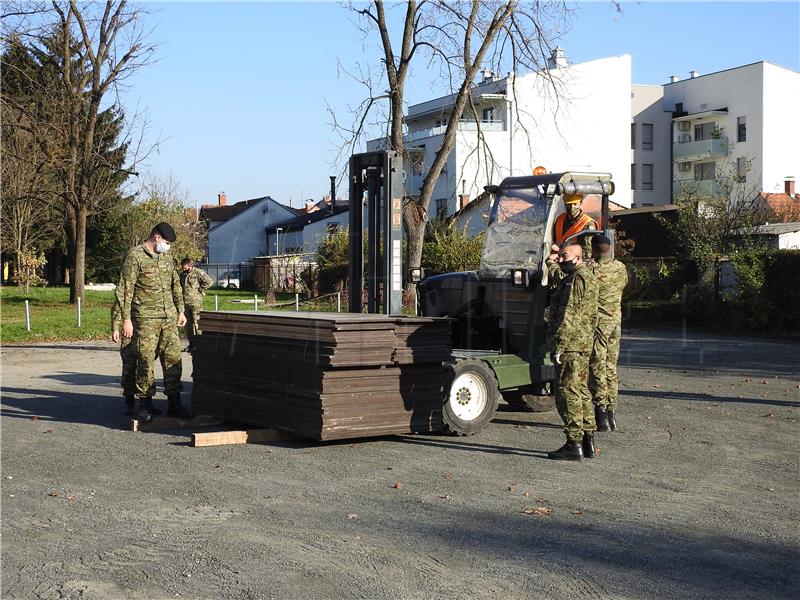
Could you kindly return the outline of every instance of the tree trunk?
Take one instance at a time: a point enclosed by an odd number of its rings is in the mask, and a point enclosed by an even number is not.
[[[87,209],[84,207],[79,207],[76,212],[76,227],[74,276],[71,282],[70,293],[70,303],[77,303],[78,298],[85,300],[85,265],[86,247]]]
[[[421,263],[422,252],[425,230],[427,222],[426,211],[416,202],[408,200],[405,204],[403,213],[404,221],[407,237],[407,248],[408,256],[406,264],[411,268],[419,267]],[[405,293],[406,300],[409,307],[415,307],[417,302],[417,286],[407,281]]]

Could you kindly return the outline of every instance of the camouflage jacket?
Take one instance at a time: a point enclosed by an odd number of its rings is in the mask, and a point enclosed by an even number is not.
[[[628,275],[625,265],[617,260],[608,257],[592,262],[591,268],[597,280],[598,296],[598,321],[603,322],[621,322],[621,303],[623,291],[628,281]]]
[[[143,245],[138,245],[130,251],[125,261],[117,288],[119,296],[122,315],[122,319],[141,318],[159,318],[176,319],[178,313],[184,311],[183,295],[178,274],[171,255],[167,253],[162,254],[152,253]]]
[[[184,304],[188,306],[197,306],[202,307],[203,303],[203,298],[207,289],[211,287],[214,283],[214,279],[199,268],[193,267],[191,271],[187,272],[180,270],[180,280],[183,290],[183,294]]]
[[[562,354],[569,351],[580,352],[592,352],[594,332],[597,324],[597,286],[595,277],[591,270],[584,262],[574,272],[566,277],[554,321],[555,330],[553,348],[553,353]]]

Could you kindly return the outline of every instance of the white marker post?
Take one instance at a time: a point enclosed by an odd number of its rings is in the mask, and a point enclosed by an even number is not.
[[[338,292],[337,295],[337,312],[341,312],[341,292]]]
[[[215,311],[219,311],[218,295],[215,295],[214,297]]]
[[[258,309],[258,297],[257,295],[258,294],[254,295],[254,310],[257,311]]]
[[[77,299],[77,327],[81,329],[81,299],[79,296]]]
[[[29,301],[25,299],[25,307],[26,325],[26,329],[29,333],[31,331],[30,316]]]
[[[295,305],[296,303],[296,311],[299,311],[299,293],[296,293],[295,296],[296,296],[295,301],[296,299]]]

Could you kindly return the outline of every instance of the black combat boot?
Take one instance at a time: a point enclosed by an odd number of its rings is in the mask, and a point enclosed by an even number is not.
[[[608,419],[608,415],[606,409],[599,405],[595,405],[594,409],[595,411],[595,416],[597,431],[602,432],[607,432],[611,430]]]
[[[184,419],[188,419],[192,417],[191,413],[182,406],[179,393],[175,393],[168,396],[168,405],[167,416]]]
[[[572,440],[568,440],[560,449],[548,453],[548,458],[558,460],[580,461],[583,455],[582,450],[581,443]]]
[[[146,397],[140,399],[140,411],[141,415],[149,417],[156,416],[161,414],[161,410],[155,407],[152,402],[153,401],[152,397]]]
[[[594,436],[592,432],[584,432],[581,445],[582,447],[583,456],[586,458],[594,458],[596,455],[594,440]]]
[[[610,427],[610,430],[613,431],[617,430],[617,424],[615,420],[615,415],[614,411],[609,409],[607,412],[607,417],[608,423]]]
[[[125,409],[124,416],[135,416],[135,399],[134,395],[125,395]]]

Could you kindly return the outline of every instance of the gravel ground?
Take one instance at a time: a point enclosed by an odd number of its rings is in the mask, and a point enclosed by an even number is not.
[[[106,343],[6,347],[2,349],[2,597],[7,598],[651,598],[795,598],[800,580],[799,481],[800,354],[796,343],[662,332],[629,332],[622,351],[620,431],[598,435],[600,457],[574,464],[546,460],[545,453],[563,443],[558,415],[502,411],[491,426],[475,437],[405,436],[336,444],[287,443],[206,448],[190,448],[186,432],[134,433],[127,431],[117,384],[120,360],[114,346]],[[191,372],[190,357],[184,356],[186,380]]]

